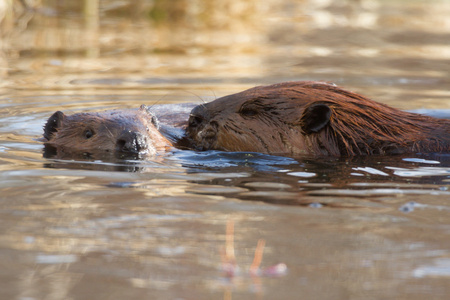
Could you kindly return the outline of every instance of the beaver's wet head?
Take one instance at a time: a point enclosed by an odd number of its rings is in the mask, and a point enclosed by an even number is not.
[[[292,130],[300,132],[300,126],[289,126],[299,122],[291,111],[296,110],[296,116],[299,110],[297,105],[295,109],[286,105],[279,108],[280,104],[274,104],[275,95],[272,91],[261,91],[249,90],[240,93],[223,97],[209,103],[197,106],[191,112],[186,132],[195,147],[200,150],[248,151],[255,152],[272,153],[276,151],[282,153],[288,150],[273,149],[275,144],[287,148],[293,147],[288,135]],[[296,144],[303,144],[299,140]]]
[[[97,113],[81,113],[70,115],[66,115],[61,112],[57,112],[52,115],[47,122],[44,128],[44,134],[45,144],[47,148],[51,147],[55,149],[54,153],[63,154],[57,156],[72,157],[81,156],[94,158],[102,157],[106,154],[110,154],[118,158],[138,158],[153,155],[160,150],[164,150],[172,145],[158,131],[158,122],[154,115],[144,105],[138,110],[114,110]]]

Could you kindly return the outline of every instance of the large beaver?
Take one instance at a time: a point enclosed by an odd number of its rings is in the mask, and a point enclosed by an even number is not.
[[[156,117],[147,107],[143,105],[137,110],[130,109],[122,110],[112,110],[96,113],[78,113],[71,115],[66,115],[59,111],[55,112],[48,120],[44,128],[44,142],[46,146],[46,152],[61,158],[82,156],[92,158],[101,158],[108,154],[113,155],[117,158],[153,156],[159,151],[165,151],[173,144],[161,134],[159,123]]]
[[[235,94],[223,97],[209,103],[198,106],[192,110],[187,129],[187,135],[199,150],[247,151],[274,154],[328,156],[342,156],[428,152],[450,152],[450,120],[434,118],[398,110],[327,83],[304,81],[302,82],[289,82],[266,86],[260,86]]]

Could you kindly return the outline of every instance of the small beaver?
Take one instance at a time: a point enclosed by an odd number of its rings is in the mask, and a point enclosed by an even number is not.
[[[162,135],[159,131],[160,126],[157,118],[144,104],[137,110],[130,109],[122,110],[112,110],[96,113],[78,113],[71,115],[66,115],[60,111],[55,112],[48,120],[44,128],[44,142],[46,149],[47,156],[55,156],[60,158],[67,157],[74,157],[78,156],[88,158],[99,158],[107,154],[113,155],[117,158],[151,156],[155,155],[158,151],[164,151],[171,147],[172,143]]]
[[[192,111],[188,122],[187,135],[198,150],[246,151],[273,154],[327,156],[343,156],[429,152],[450,152],[450,120],[434,118],[398,110],[371,100],[358,94],[344,90],[334,85],[320,82],[301,81],[299,82],[288,82],[266,86],[260,86],[235,94],[223,97],[209,103],[195,107]]]

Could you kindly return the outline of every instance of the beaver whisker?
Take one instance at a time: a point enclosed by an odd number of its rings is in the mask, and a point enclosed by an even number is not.
[[[213,91],[210,87],[208,90],[209,90],[213,93],[214,97],[214,100],[218,99],[217,98],[216,93],[215,95],[214,89]],[[203,102],[206,103],[206,101]]]
[[[205,104],[208,102],[202,98],[201,97],[201,96],[191,91],[187,90],[185,90],[183,89],[184,92],[188,93],[197,97],[202,103],[199,105]]]
[[[147,106],[147,110],[150,111],[152,107],[159,103],[166,97],[168,96],[168,93],[167,93],[163,95],[152,104],[149,106]]]
[[[152,104],[151,105],[146,107],[146,110],[149,111],[154,107],[152,106],[154,106],[160,102],[166,95],[163,95],[165,96],[161,96],[163,97],[157,100]]]
[[[265,149],[267,153],[268,151],[269,153],[269,147],[264,141],[264,140],[256,131],[252,130],[251,132],[252,132],[254,136],[258,139]]]
[[[107,134],[109,134],[109,137],[112,138],[113,138],[113,134],[109,128],[107,123],[106,125],[105,123],[105,129],[107,130]]]

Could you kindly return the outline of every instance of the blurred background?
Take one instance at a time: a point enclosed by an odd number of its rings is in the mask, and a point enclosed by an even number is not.
[[[166,89],[162,93],[171,94],[182,88],[185,96],[197,95],[214,97],[256,85],[291,80],[321,80],[334,82],[385,102],[392,101],[398,106],[410,108],[411,102],[414,107],[450,107],[449,99],[450,67],[450,2],[445,0],[422,1],[390,0],[263,0],[136,0],[132,1],[116,0],[1,0],[0,5],[1,40],[0,45],[0,65],[3,93],[18,92],[23,94],[86,93],[142,94],[149,89]]]
[[[70,113],[180,102],[200,102],[260,85],[292,80],[324,80],[398,108],[450,113],[450,0],[47,0],[0,0],[0,299],[34,300],[43,299],[299,299],[447,299],[450,292],[450,222],[450,159],[448,155],[305,159],[243,153],[170,151],[151,160],[111,162],[97,161],[44,159],[41,137],[46,120],[57,110]],[[289,271],[278,278],[247,276],[258,239],[267,240],[262,268],[285,262]],[[228,238],[224,231],[228,220],[235,222],[236,256],[242,272],[232,278],[223,272],[220,251]]]

